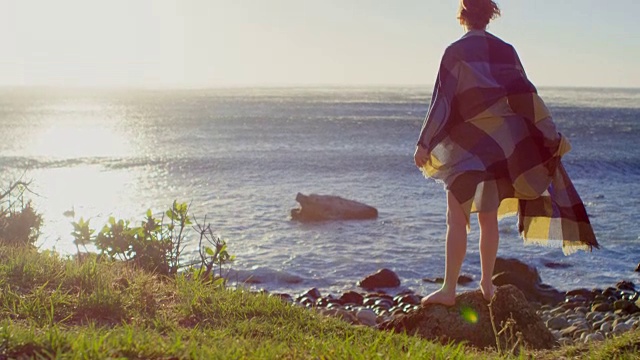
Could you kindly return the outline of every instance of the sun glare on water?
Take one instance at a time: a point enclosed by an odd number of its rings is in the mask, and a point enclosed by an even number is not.
[[[123,128],[126,121],[117,117],[116,111],[99,105],[80,102],[57,107],[50,117],[42,119],[36,136],[32,137],[25,151],[27,155],[44,161],[48,166],[41,166],[25,174],[33,181],[33,190],[37,195],[33,199],[37,208],[44,216],[43,237],[43,248],[55,248],[62,253],[74,252],[75,248],[71,242],[72,221],[80,218],[91,219],[91,226],[99,231],[110,215],[128,217],[133,215],[132,193],[136,186],[137,177],[135,169],[115,169],[110,166],[134,155],[134,150]]]
[[[123,129],[124,119],[119,119],[108,107],[95,104],[77,103],[75,104],[66,104],[54,107],[54,114],[47,118],[43,119],[37,135],[33,137],[29,147],[26,151],[28,155],[58,160],[94,157],[120,157],[132,155],[132,148]]]

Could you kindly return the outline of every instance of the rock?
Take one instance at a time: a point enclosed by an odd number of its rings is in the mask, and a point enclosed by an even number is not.
[[[593,300],[595,296],[591,290],[584,288],[579,288],[581,289],[577,289],[571,290],[566,292],[566,296],[569,297],[578,298],[582,298],[586,301],[593,301]]]
[[[299,295],[296,299],[298,301],[303,300],[301,299],[307,298],[311,300],[315,303],[316,300],[321,297],[321,295],[320,291],[316,288],[312,288],[306,292]]]
[[[628,314],[633,314],[639,312],[640,312],[640,309],[634,302],[626,300],[618,300],[614,302],[613,307],[616,310],[620,310],[620,312]]]
[[[614,297],[617,301],[618,297],[618,289],[617,289],[613,287],[609,287],[602,292],[602,295],[608,298],[609,297]]]
[[[377,209],[368,205],[355,201],[342,198],[338,196],[310,194],[309,196],[298,193],[295,200],[302,206],[298,209],[291,209],[291,219],[303,222],[337,220],[373,219],[378,217],[378,213]]]
[[[516,259],[509,259],[497,258],[494,269],[493,283],[497,286],[510,284],[518,287],[529,301],[537,302],[543,304],[556,304],[564,300],[565,295],[547,284],[543,284],[537,270],[533,267],[523,263]]]
[[[632,325],[625,323],[619,323],[613,328],[612,333],[616,335],[618,335],[629,331],[632,329]]]
[[[457,342],[465,342],[478,348],[495,347],[496,341],[487,304],[480,291],[465,292],[456,296],[456,305],[449,307],[435,304],[431,304],[411,313],[394,318],[379,325],[380,329],[406,333],[445,343],[452,341]],[[548,349],[556,345],[556,340],[521,292],[515,286],[507,285],[498,288],[491,303],[495,324],[499,331],[506,324],[508,319],[512,319],[514,333],[518,332],[522,333],[522,345],[531,349]],[[504,332],[500,339],[502,348],[508,345]]]
[[[605,340],[605,338],[603,334],[599,333],[594,333],[587,335],[585,338],[585,343],[596,342],[600,342]]]
[[[603,315],[599,312],[597,312],[589,311],[586,316],[587,320],[593,322],[598,321],[603,319]]]
[[[635,272],[640,272],[640,263],[639,263],[635,270]]]
[[[569,323],[567,319],[563,316],[557,316],[550,319],[546,322],[546,326],[551,329],[554,330],[559,330],[565,328],[569,326]]]
[[[562,346],[569,346],[573,344],[573,343],[572,339],[566,338],[560,338],[558,341],[558,343]]]
[[[364,325],[371,326],[375,326],[377,323],[377,316],[375,312],[369,309],[361,309],[356,312],[356,318]]]
[[[543,265],[548,268],[555,269],[565,269],[570,268],[573,266],[571,264],[561,263],[560,263],[549,261],[543,263]]]
[[[628,301],[624,300],[618,300],[614,302],[613,307],[616,310],[623,309],[623,310],[630,306],[632,304]]]
[[[376,300],[373,307],[378,310],[382,309],[386,310],[390,310],[393,306],[393,301],[388,299],[383,299],[385,298]]]
[[[571,337],[575,338],[579,336],[579,334],[580,334],[588,330],[584,326],[578,325],[572,325],[568,327],[561,330],[560,333],[561,337]]]
[[[457,281],[458,286],[459,285],[465,285],[470,283],[473,282],[473,278],[470,276],[464,275],[460,275]],[[423,278],[424,283],[425,282],[432,283],[436,283],[440,284],[444,283],[444,278],[440,277],[437,277],[432,279],[430,278]]]
[[[421,301],[421,297],[415,294],[406,294],[404,295],[399,295],[393,298],[394,304],[401,305],[419,305]]]
[[[348,291],[344,293],[343,293],[339,300],[341,304],[349,304],[362,305],[364,297],[360,294],[354,291]]]
[[[591,308],[591,311],[605,312],[613,310],[611,304],[604,302],[601,303],[594,303]]]
[[[284,293],[272,293],[268,295],[270,296],[268,297],[277,297],[284,301],[289,303],[293,302],[293,297],[292,299],[291,295]]]
[[[599,329],[601,331],[605,333],[609,333],[612,329],[612,322],[608,321],[604,322],[603,322]]]
[[[625,290],[635,292],[635,286],[633,282],[624,280],[622,281],[621,281],[616,284],[616,288],[619,290]]]
[[[368,290],[371,290],[379,288],[392,288],[400,286],[400,280],[396,273],[388,269],[382,269],[377,272],[368,276],[364,279],[358,282],[358,286]]]
[[[326,309],[328,310],[323,310],[321,313],[326,316],[329,316],[338,318],[342,320],[351,324],[355,324],[359,323],[355,315],[348,311],[341,309]]]

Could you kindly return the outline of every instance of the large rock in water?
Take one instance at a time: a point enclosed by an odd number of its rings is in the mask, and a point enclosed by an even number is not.
[[[450,307],[436,304],[427,305],[414,312],[400,316],[379,325],[379,329],[406,333],[445,343],[452,342],[466,342],[471,345],[479,348],[496,347],[496,336],[494,332],[488,305],[480,290],[459,294],[456,298],[456,304]],[[549,349],[556,345],[556,341],[553,335],[544,324],[534,309],[515,286],[507,285],[497,289],[491,304],[495,326],[498,333],[505,327],[510,330],[502,332],[499,336],[501,349],[513,347],[519,336],[521,337],[520,344],[530,349]]]
[[[497,257],[494,269],[493,283],[497,286],[510,284],[515,286],[522,291],[527,300],[543,304],[555,305],[565,299],[565,294],[548,285],[543,283],[536,268],[528,265],[516,259],[510,258],[506,259]]]
[[[362,280],[358,282],[358,286],[368,290],[372,290],[382,288],[394,288],[400,286],[401,282],[397,274],[391,270],[384,268],[373,274],[369,275]]]
[[[291,210],[291,219],[306,222],[316,221],[337,220],[371,219],[377,218],[378,214],[377,209],[368,205],[355,201],[342,198],[338,196],[310,194],[306,195],[298,193],[295,200],[300,202],[301,208]]]

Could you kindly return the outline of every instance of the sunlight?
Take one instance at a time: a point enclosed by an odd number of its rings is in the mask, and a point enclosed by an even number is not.
[[[67,159],[95,157],[120,157],[132,155],[133,151],[124,128],[125,120],[118,116],[117,112],[100,103],[89,101],[81,101],[79,102],[62,102],[47,109],[51,114],[45,118],[38,124],[33,125],[38,127],[24,150],[26,155],[39,156],[50,159]]]
[[[34,179],[34,191],[39,195],[33,199],[35,207],[45,215],[43,233],[47,235],[41,241],[43,248],[54,248],[61,253],[75,253],[75,248],[71,241],[72,221],[76,221],[81,217],[90,220],[91,227],[100,230],[110,216],[129,218],[134,217],[136,206],[133,202],[137,176],[136,172],[129,169],[118,171],[111,170],[105,171],[100,165],[90,165],[72,167],[40,169],[30,174]]]
[[[117,157],[129,155],[131,151],[130,146],[123,136],[114,129],[108,126],[95,124],[81,125],[73,124],[69,123],[44,129],[34,138],[32,147],[29,152],[36,156],[41,156],[59,159],[64,158],[107,157]]]

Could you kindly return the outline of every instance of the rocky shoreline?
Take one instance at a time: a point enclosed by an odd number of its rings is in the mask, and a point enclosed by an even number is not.
[[[556,339],[556,343],[549,346],[596,342],[640,328],[640,293],[631,281],[621,281],[614,285],[605,289],[588,289],[584,288],[561,292],[541,282],[536,269],[513,259],[499,259],[500,266],[495,266],[498,270],[494,276],[494,282],[499,288],[513,284],[524,296],[541,321]],[[323,315],[339,318],[351,324],[381,328],[399,318],[413,314],[421,310],[420,302],[422,295],[406,289],[392,295],[388,293],[400,285],[400,281],[392,270],[385,269],[369,276],[358,283],[362,291],[348,291],[338,296],[332,294],[324,295],[315,288],[294,296],[280,293],[273,293],[269,296],[276,296],[293,305],[316,310]],[[461,281],[468,281],[462,277]]]

